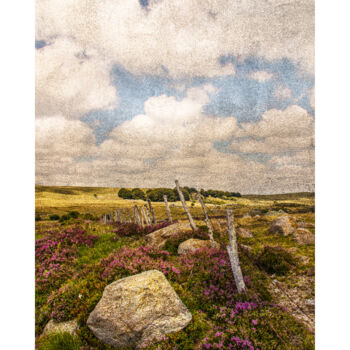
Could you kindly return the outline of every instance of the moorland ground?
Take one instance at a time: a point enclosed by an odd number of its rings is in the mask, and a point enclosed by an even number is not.
[[[294,224],[307,223],[310,231],[314,234],[314,195],[309,193],[260,196],[252,195],[226,199],[207,197],[205,201],[214,230],[214,238],[220,245],[220,249],[201,249],[184,257],[177,254],[177,247],[183,241],[193,237],[208,239],[200,203],[194,199],[186,202],[199,229],[197,233],[174,236],[161,251],[148,247],[143,236],[147,233],[160,227],[155,224],[147,230],[137,229],[133,225],[103,222],[102,215],[112,213],[118,208],[131,208],[135,205],[146,204],[141,200],[126,200],[118,197],[119,188],[61,187],[36,186],[35,206],[36,210],[36,322],[37,346],[41,349],[110,349],[91,334],[86,324],[87,317],[101,297],[104,287],[117,279],[152,269],[162,269],[168,280],[192,314],[193,318],[189,325],[181,331],[170,335],[162,341],[145,344],[146,349],[314,349],[314,244],[300,245],[290,237],[269,233],[270,224],[282,211],[294,219]],[[247,293],[241,296],[237,293],[226,249],[228,238],[225,217],[225,209],[233,209],[236,227],[248,228],[253,234],[253,238],[238,237],[240,262],[247,286]],[[45,326],[50,319],[60,322],[77,319],[80,327],[75,337],[67,334],[41,336]],[[180,202],[169,203],[173,219],[179,221],[187,220]],[[166,221],[167,217],[164,202],[152,202],[158,221]],[[109,268],[116,256],[121,262],[121,266]],[[62,219],[65,214],[77,212]],[[243,246],[252,248],[247,251]]]

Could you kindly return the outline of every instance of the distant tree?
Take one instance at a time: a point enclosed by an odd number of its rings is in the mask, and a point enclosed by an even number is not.
[[[132,196],[132,192],[130,190],[123,188],[121,188],[118,193],[118,196],[121,198],[126,199],[130,199],[134,198]]]

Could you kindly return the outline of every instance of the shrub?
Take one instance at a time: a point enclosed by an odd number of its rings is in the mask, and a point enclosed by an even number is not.
[[[67,221],[71,218],[70,217],[69,215],[62,215],[60,219],[59,218],[59,222],[62,222]]]
[[[59,220],[60,218],[60,216],[56,214],[53,214],[49,216],[49,219],[53,221],[55,220]]]
[[[67,332],[63,332],[61,333],[57,333],[49,335],[45,337],[40,341],[39,340],[38,349],[41,350],[78,350],[81,348],[82,344],[80,339],[76,336],[74,336]]]
[[[283,275],[287,274],[297,263],[295,258],[288,252],[280,247],[271,247],[267,246],[262,253],[258,256],[257,261],[258,266],[270,274]]]
[[[75,219],[79,217],[80,213],[76,211],[72,211],[68,213],[68,216],[71,218]]]
[[[86,220],[96,220],[97,218],[91,214],[89,213],[87,213],[83,215],[83,218]]]
[[[35,221],[41,221],[42,220],[40,215],[36,214],[35,217]]]

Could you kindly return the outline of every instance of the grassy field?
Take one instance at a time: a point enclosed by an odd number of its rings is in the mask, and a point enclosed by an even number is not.
[[[129,208],[146,202],[118,199],[119,188],[54,187],[36,186],[36,286],[36,334],[39,350],[70,349],[110,349],[91,334],[86,325],[87,317],[99,300],[106,285],[117,279],[143,271],[163,266],[167,278],[193,316],[191,323],[183,330],[168,336],[165,340],[144,345],[146,349],[314,349],[314,244],[300,245],[289,236],[283,237],[269,232],[270,225],[281,210],[295,219],[295,227],[299,222],[314,224],[314,195],[306,193],[266,196],[245,196],[228,200],[207,197],[206,204],[214,229],[214,238],[220,245],[220,249],[206,249],[187,254],[185,259],[192,264],[184,264],[184,257],[176,255],[179,243],[191,237],[207,238],[201,207],[197,201],[187,201],[188,206],[200,230],[196,233],[176,236],[169,241],[162,252],[145,247],[145,230],[136,230],[132,225],[104,224],[100,217],[113,211],[117,208]],[[238,238],[240,261],[247,285],[247,293],[238,296],[225,247],[228,241],[225,213],[226,208],[233,208],[236,227],[248,228],[255,238]],[[77,319],[79,324],[77,335],[40,336],[45,326],[50,319],[60,322]],[[170,203],[173,219],[182,221],[187,220],[180,202]],[[78,217],[63,221],[49,220],[49,215],[56,214],[61,216],[73,211],[79,212]],[[166,221],[166,215],[164,203],[153,203],[158,221]],[[278,253],[266,267],[266,246]],[[105,270],[116,256],[122,263],[122,267]],[[94,216],[96,220],[88,220],[83,216],[88,213]],[[241,245],[252,248],[249,253]],[[135,265],[134,255],[140,263]],[[148,230],[156,230],[155,225]],[[312,226],[309,231],[315,232]]]

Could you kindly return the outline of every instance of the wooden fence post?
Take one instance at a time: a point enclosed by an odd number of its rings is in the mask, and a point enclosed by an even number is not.
[[[130,208],[127,208],[126,211],[127,211],[128,223],[132,223],[132,216],[130,210]]]
[[[103,217],[103,223],[106,224],[107,222],[107,217],[105,214]]]
[[[154,211],[152,206],[151,201],[152,200],[148,199],[147,200],[151,214],[152,214],[153,222],[155,225],[157,222]]]
[[[167,214],[168,214],[168,218],[170,223],[174,223],[173,222],[170,209],[168,204],[167,197],[165,194],[163,197],[166,208]]]
[[[116,209],[115,212],[115,218],[116,222],[119,222],[118,211],[118,209]]]
[[[231,265],[235,281],[237,287],[238,293],[246,292],[246,287],[244,281],[239,261],[237,245],[237,238],[234,223],[234,216],[232,210],[226,210],[227,222],[229,239],[231,244],[227,246],[227,250],[229,255]]]
[[[123,212],[124,223],[127,223],[127,219],[126,210],[124,207]]]
[[[201,195],[198,191],[197,193],[197,197],[202,207],[202,208],[204,215],[204,219],[206,224],[208,228],[208,232],[209,236],[211,242],[214,243],[213,233],[213,229],[210,221],[208,215],[205,205],[205,204]]]
[[[145,213],[146,213],[148,220],[150,223],[151,225],[152,221],[149,209],[147,205],[148,204],[144,204]]]
[[[146,225],[150,225],[150,221],[148,216],[147,215],[144,207],[143,206],[139,207],[141,208],[141,214],[144,219],[146,223]]]
[[[190,225],[193,231],[196,231],[197,229],[197,228],[189,211],[186,205],[184,197],[179,185],[179,181],[177,180],[175,180],[176,187],[181,201],[184,209],[186,213],[190,223]]]
[[[139,211],[137,205],[136,205],[133,207],[134,221],[137,225],[141,226],[141,223]]]

